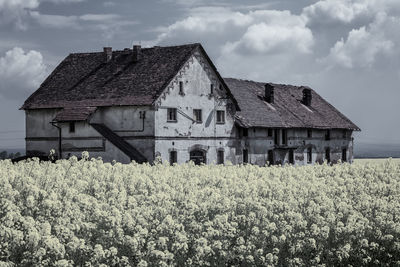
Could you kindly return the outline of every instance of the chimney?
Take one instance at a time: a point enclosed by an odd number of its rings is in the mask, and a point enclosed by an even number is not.
[[[112,47],[104,47],[105,60],[106,63],[110,61],[112,58]]]
[[[138,62],[141,58],[141,45],[134,45],[133,48],[133,62]]]
[[[310,88],[304,88],[303,91],[303,96],[302,103],[307,106],[311,106],[312,97],[311,90]]]
[[[274,102],[274,86],[271,86],[273,85],[267,83],[266,85],[265,83],[265,95],[264,97],[267,102],[273,104]]]

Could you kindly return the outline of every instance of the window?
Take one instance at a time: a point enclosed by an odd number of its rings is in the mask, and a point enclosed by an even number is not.
[[[343,137],[342,135],[343,139],[345,139],[347,138],[347,131],[345,130],[343,130]]]
[[[268,137],[272,137],[273,135],[273,130],[272,129],[268,129]]]
[[[167,111],[167,121],[170,122],[176,122],[177,120],[177,109],[175,108],[168,108]]]
[[[289,151],[289,162],[290,164],[294,164],[294,150],[292,149],[290,150]]]
[[[201,123],[202,121],[202,110],[200,109],[194,109],[193,111],[194,115],[194,119],[197,123]]]
[[[348,149],[344,148],[342,150],[342,162],[347,162],[347,150]]]
[[[273,150],[269,150],[268,153],[268,161],[269,165],[273,165],[274,163],[274,155]]]
[[[307,132],[307,136],[308,138],[312,138],[312,129],[308,129]]]
[[[177,163],[177,151],[170,151],[169,160],[170,164],[173,165],[175,163]]]
[[[276,129],[274,131],[274,141],[275,145],[278,145],[279,141],[279,131],[280,130]]]
[[[331,140],[331,131],[329,130],[327,130],[325,136],[325,140]]]
[[[217,110],[217,124],[224,124],[225,122],[225,111],[221,110]]]
[[[325,159],[327,162],[328,163],[332,162],[331,161],[330,156],[330,148],[326,148],[325,151]]]
[[[282,131],[282,144],[285,145],[287,144],[287,131],[288,130],[284,129]]]
[[[308,163],[312,163],[312,148],[310,148],[312,147],[308,148],[307,155],[307,161]]]
[[[243,149],[243,164],[248,163],[248,150],[247,149]]]
[[[217,164],[224,164],[224,151],[222,150],[218,150],[217,155]]]
[[[69,125],[69,132],[71,133],[75,133],[75,122],[70,122]]]
[[[214,84],[211,84],[210,87],[210,95],[213,95],[214,93]]]
[[[248,128],[242,128],[243,133],[243,137],[248,137]]]
[[[179,84],[179,93],[180,95],[184,95],[184,85],[183,81],[180,81]]]

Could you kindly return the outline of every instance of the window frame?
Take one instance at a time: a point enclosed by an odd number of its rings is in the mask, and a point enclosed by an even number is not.
[[[216,123],[219,124],[225,124],[225,110],[217,110],[216,113]],[[220,115],[218,114],[222,114],[222,118]],[[221,119],[223,120],[220,120]]]
[[[167,108],[167,122],[177,122],[177,108]],[[170,118],[171,111],[175,111],[172,113],[174,114],[173,117],[175,118],[171,119]]]
[[[202,109],[193,109],[193,119],[194,119],[196,123],[200,123],[204,122],[202,120]]]

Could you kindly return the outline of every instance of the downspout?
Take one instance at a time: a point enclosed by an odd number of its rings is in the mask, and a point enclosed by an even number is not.
[[[62,159],[62,132],[60,127],[56,125],[56,123],[57,122],[53,121],[49,123],[53,124],[51,125],[55,127],[59,130],[58,144],[59,142],[58,146],[59,146],[58,152],[59,150],[59,159]]]

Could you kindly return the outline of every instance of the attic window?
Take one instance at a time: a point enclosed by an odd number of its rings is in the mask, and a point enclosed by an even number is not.
[[[70,122],[69,125],[69,132],[71,133],[75,133],[75,122]]]
[[[214,84],[211,84],[210,87],[210,95],[213,95],[214,93]]]
[[[184,85],[183,81],[180,81],[179,84],[179,93],[180,95],[184,95]]]

